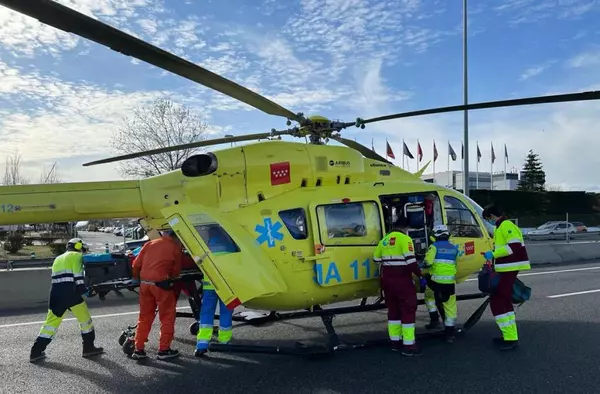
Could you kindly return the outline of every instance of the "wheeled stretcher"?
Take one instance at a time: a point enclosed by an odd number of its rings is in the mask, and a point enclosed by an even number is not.
[[[84,280],[90,297],[98,296],[103,301],[108,293],[114,292],[119,296],[123,296],[121,290],[135,291],[140,286],[132,279],[132,266],[135,256],[131,254],[115,253],[106,253],[102,254],[84,254]],[[193,318],[194,322],[190,325],[190,334],[196,335],[199,328],[198,320],[202,299],[202,285],[203,275],[192,259],[186,256],[181,274],[175,281],[174,288],[178,299],[183,291],[188,300],[192,312],[176,312],[176,317]],[[119,337],[119,343],[126,354],[131,354],[133,350],[133,339],[137,325],[131,325],[126,328]]]

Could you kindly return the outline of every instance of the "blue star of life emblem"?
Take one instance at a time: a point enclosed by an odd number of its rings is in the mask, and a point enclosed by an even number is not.
[[[264,225],[256,224],[255,230],[259,235],[256,239],[259,244],[268,243],[268,247],[271,248],[275,246],[275,241],[282,241],[284,236],[280,231],[283,225],[278,221],[273,224],[271,218],[264,218]]]

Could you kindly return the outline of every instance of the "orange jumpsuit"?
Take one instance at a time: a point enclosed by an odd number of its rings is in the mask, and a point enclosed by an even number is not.
[[[174,334],[177,298],[174,290],[166,290],[145,282],[157,282],[177,278],[180,274],[182,266],[183,254],[181,247],[176,241],[169,236],[163,237],[147,242],[143,247],[133,263],[133,278],[141,281],[139,295],[140,311],[135,339],[136,350],[143,350],[151,329],[155,316],[157,306],[160,322],[161,322],[159,351],[169,350]]]

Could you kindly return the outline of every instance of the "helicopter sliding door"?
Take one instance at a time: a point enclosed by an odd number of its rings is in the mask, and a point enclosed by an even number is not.
[[[187,207],[179,206],[166,208],[161,211],[170,225],[204,274],[212,283],[217,293],[230,310],[254,298],[270,296],[287,291],[287,287],[276,266],[262,251],[240,225],[223,217],[218,212],[199,205],[195,204]]]
[[[353,282],[365,281],[379,276],[378,267],[372,260],[372,254],[373,248],[383,236],[383,229],[378,202],[367,199],[355,199],[351,200],[345,199],[336,201],[313,202],[309,208],[313,217],[312,223],[314,238],[317,249],[324,250],[323,254],[318,254],[308,260],[314,260],[315,280],[320,286],[327,287]]]
[[[459,246],[460,250],[459,255],[459,262],[458,269],[460,278],[461,272],[471,272],[477,269],[483,264],[481,253],[490,249],[490,244],[484,236],[484,225],[478,221],[474,212],[470,209],[468,205],[460,199],[448,193],[440,192],[444,216],[444,222],[447,226],[450,232],[451,238],[451,242]]]

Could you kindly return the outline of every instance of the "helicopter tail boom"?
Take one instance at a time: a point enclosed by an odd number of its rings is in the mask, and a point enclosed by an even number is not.
[[[7,186],[0,187],[0,224],[5,225],[45,223],[114,218],[121,217],[141,217],[145,215],[138,181],[112,181],[106,182],[73,183]]]

